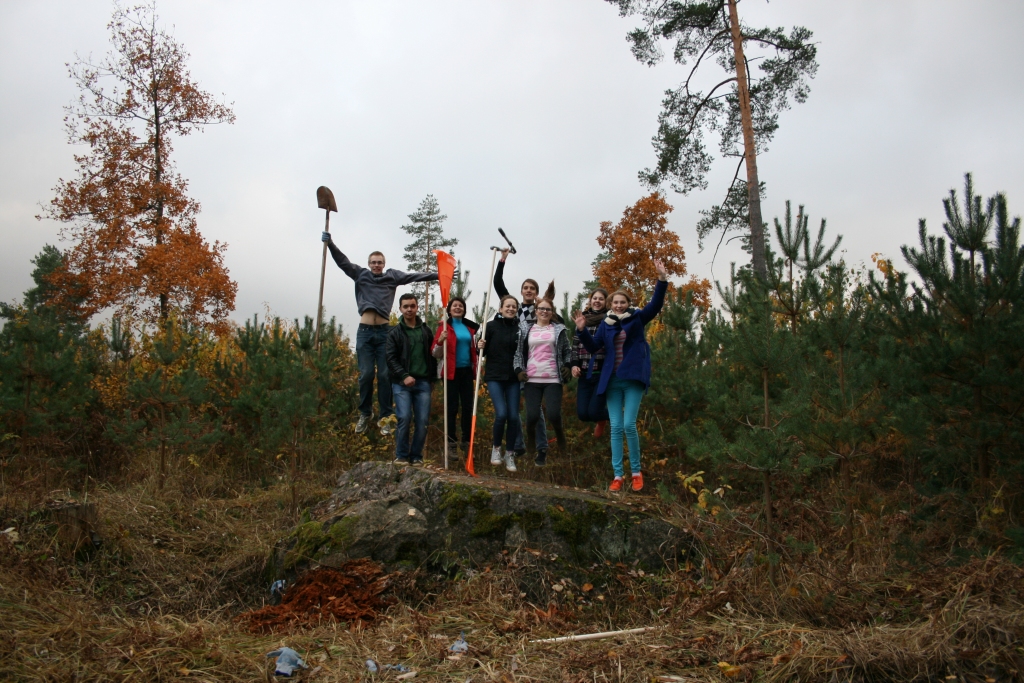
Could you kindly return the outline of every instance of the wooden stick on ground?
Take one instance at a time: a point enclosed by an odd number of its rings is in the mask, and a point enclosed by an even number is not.
[[[643,627],[640,628],[576,635],[528,641],[531,643],[554,643],[576,641],[596,640],[626,635],[637,634],[655,630],[660,627]]]

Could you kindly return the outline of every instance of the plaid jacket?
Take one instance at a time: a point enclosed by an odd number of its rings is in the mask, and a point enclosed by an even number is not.
[[[572,344],[571,363],[572,366],[579,367],[585,372],[584,376],[591,377],[590,373],[595,373],[600,374],[605,357],[605,351],[602,347],[596,354],[591,354],[581,342],[578,335],[576,335]],[[586,326],[587,331],[593,336],[595,333],[598,325]]]

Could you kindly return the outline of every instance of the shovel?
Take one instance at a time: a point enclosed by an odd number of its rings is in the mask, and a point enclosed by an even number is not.
[[[335,199],[331,190],[325,186],[319,186],[316,191],[318,208],[325,210],[325,224],[324,231],[329,233],[329,228],[330,212],[337,212],[338,211]],[[325,241],[323,246],[321,274],[317,312],[316,332],[315,334],[317,350],[320,348],[320,333],[322,318],[322,306],[326,263],[326,259],[328,251],[328,245]]]

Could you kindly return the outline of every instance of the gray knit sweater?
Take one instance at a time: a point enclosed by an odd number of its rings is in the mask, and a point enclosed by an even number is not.
[[[434,281],[438,279],[437,273],[412,272],[408,273],[394,269],[388,269],[379,275],[374,275],[368,268],[352,263],[345,254],[332,241],[327,243],[332,256],[339,268],[355,281],[355,292],[357,307],[360,315],[367,311],[374,311],[386,318],[390,315],[398,286],[417,282]]]

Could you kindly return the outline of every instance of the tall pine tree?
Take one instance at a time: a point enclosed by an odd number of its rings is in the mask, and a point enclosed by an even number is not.
[[[454,238],[445,238],[442,225],[448,216],[441,214],[438,201],[429,193],[416,211],[408,216],[411,223],[400,227],[414,239],[406,246],[404,253],[407,267],[413,271],[429,271],[437,268],[433,251],[439,249],[450,251],[459,241]],[[432,307],[432,295],[435,284],[434,282],[417,283],[413,288],[421,302],[421,308],[425,315]]]
[[[736,219],[745,207],[753,269],[761,277],[766,277],[768,268],[761,216],[761,185],[757,173],[756,156],[764,153],[778,128],[778,116],[794,102],[803,103],[809,94],[809,81],[817,71],[816,48],[810,29],[795,26],[787,34],[783,28],[760,28],[740,24],[735,0],[607,0],[618,7],[622,17],[637,15],[643,23],[627,35],[635,58],[651,67],[663,60],[667,41],[674,41],[670,51],[675,62],[686,68],[687,79],[675,89],[666,90],[653,143],[657,157],[656,166],[640,172],[640,180],[653,189],[667,183],[676,191],[685,195],[695,189],[705,189],[714,156],[707,148],[705,134],[718,133],[720,156],[737,160],[733,178],[722,205],[707,212],[699,232],[701,239],[711,230],[740,227]],[[746,165],[746,181],[739,179],[739,171]],[[705,91],[704,84],[718,83]]]

